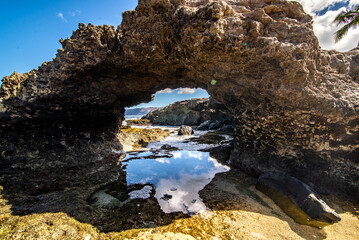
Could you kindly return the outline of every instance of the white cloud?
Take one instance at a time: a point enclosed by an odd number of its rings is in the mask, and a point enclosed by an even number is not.
[[[350,50],[356,47],[358,43],[359,35],[359,29],[350,29],[347,35],[343,39],[336,43],[335,42],[334,34],[337,30],[341,28],[341,25],[338,26],[336,23],[332,23],[334,19],[340,12],[345,10],[345,8],[341,8],[336,11],[328,11],[322,16],[314,16],[314,31],[319,40],[320,44],[323,49],[335,49],[341,51],[345,51]]]
[[[349,1],[349,7],[351,8],[357,6],[355,5],[359,5],[359,0],[353,0]]]
[[[169,159],[162,158],[158,158],[156,159],[155,160],[155,161],[160,163],[164,164],[167,163],[165,164],[170,164],[170,163]]]
[[[200,160],[202,160],[205,156],[205,154],[201,152],[195,152],[189,151],[188,153],[188,157],[190,158],[194,158]]]
[[[182,158],[182,152],[178,151],[174,152],[173,153],[173,158],[176,159]]]
[[[74,17],[81,14],[82,12],[80,10],[76,10],[72,12],[70,12],[70,16],[73,17]]]
[[[172,93],[173,92],[172,89],[168,88],[161,90],[155,93],[157,94],[168,93]]]
[[[341,8],[337,10],[331,11],[333,10],[327,11],[323,16],[319,16],[318,12],[332,6],[336,3],[347,3],[349,8],[359,4],[359,0],[352,0],[348,1],[344,0],[329,0],[325,1],[311,0],[297,0],[303,7],[305,11],[309,14],[313,16],[313,28],[315,33],[318,38],[320,46],[324,49],[328,50],[333,49],[340,51],[347,51],[357,47],[358,43],[359,35],[359,29],[350,29],[348,33],[342,40],[335,44],[335,40],[334,33],[342,26],[332,22],[336,16],[341,12],[345,10],[345,8]]]
[[[345,2],[342,0],[297,0],[303,7],[305,11],[309,14],[314,15],[314,13],[322,10],[330,6],[332,6],[336,3],[341,2]]]
[[[59,12],[57,15],[62,21],[67,22],[67,20],[64,16],[62,12]]]
[[[176,93],[181,94],[191,94],[195,93],[196,89],[192,88],[182,88]]]

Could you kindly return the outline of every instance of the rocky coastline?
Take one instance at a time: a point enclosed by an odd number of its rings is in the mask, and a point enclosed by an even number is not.
[[[25,74],[16,73],[3,79],[0,95],[0,131],[4,139],[14,137],[28,141],[45,136],[59,140],[65,135],[78,135],[82,132],[88,132],[92,136],[104,134],[114,136],[124,117],[124,108],[151,100],[153,93],[164,88],[199,87],[207,90],[210,95],[225,105],[232,114],[235,136],[234,151],[231,158],[232,164],[255,176],[273,169],[283,172],[300,179],[324,193],[337,193],[358,199],[358,124],[358,101],[357,63],[358,48],[344,53],[321,50],[312,29],[311,19],[298,3],[283,1],[256,1],[234,2],[228,1],[210,2],[199,0],[194,2],[172,1],[140,1],[135,11],[124,12],[122,24],[116,29],[110,26],[80,25],[71,38],[60,41],[63,47],[53,61],[45,63],[37,69]]]
[[[62,45],[53,61],[44,63],[39,68],[24,74],[15,73],[3,79],[0,92],[0,238],[66,239],[159,238],[208,239],[215,236],[225,239],[237,238],[258,239],[354,239],[358,236],[359,160],[359,47],[344,53],[322,50],[313,31],[312,20],[299,3],[280,0],[214,1],[140,0],[136,10],[123,13],[123,22],[117,27],[80,24],[71,37],[60,41]],[[154,93],[163,88],[202,87],[215,99],[221,102],[230,113],[233,125],[233,151],[226,150],[223,156],[233,169],[229,172],[219,174],[200,194],[204,201],[214,212],[186,218],[182,215],[166,216],[160,215],[157,223],[146,226],[133,224],[142,221],[140,214],[127,216],[123,223],[103,226],[103,219],[115,219],[111,212],[100,210],[89,203],[93,193],[124,178],[122,166],[124,139],[119,139],[125,108],[151,101]],[[267,197],[254,188],[256,178],[269,171],[277,171],[297,179],[322,194],[330,207],[335,208],[342,220],[321,230],[297,224]],[[201,121],[195,114],[190,118],[179,121],[198,125]],[[147,141],[138,136],[130,144],[140,145]],[[121,232],[124,226],[133,226],[140,228]],[[221,148],[211,154],[221,155]]]

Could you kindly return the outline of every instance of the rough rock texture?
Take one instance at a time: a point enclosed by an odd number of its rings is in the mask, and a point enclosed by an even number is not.
[[[131,119],[124,121],[122,124],[126,126],[150,126],[152,125],[149,120],[145,119]]]
[[[199,99],[194,99],[176,102],[165,107],[152,112],[144,116],[143,119],[147,119],[151,121],[151,123],[161,125],[171,125],[175,126],[186,125],[195,126],[199,125],[204,122],[209,120],[215,122],[215,121],[222,122],[227,120],[231,123],[231,113],[227,110],[225,106],[212,98],[197,98]]]
[[[3,79],[0,95],[0,135],[6,140],[1,141],[4,154],[14,156],[15,151],[7,146],[16,139],[36,139],[40,136],[56,139],[61,138],[62,134],[88,132],[92,135],[114,132],[123,118],[123,109],[152,99],[151,94],[164,88],[199,87],[207,90],[210,95],[224,104],[232,113],[235,127],[234,148],[231,159],[232,164],[254,175],[270,170],[278,170],[296,177],[321,192],[339,192],[359,199],[358,183],[359,177],[359,81],[359,48],[343,53],[321,50],[312,28],[312,20],[298,3],[279,0],[214,1],[210,0],[140,0],[136,10],[123,13],[123,23],[117,28],[106,26],[80,25],[71,38],[60,41],[64,49],[59,50],[55,59],[26,74],[14,74]],[[7,158],[6,162],[10,167],[16,160]]]
[[[123,128],[117,135],[117,137],[121,143],[124,151],[129,151],[144,147],[146,147],[150,142],[163,140],[170,135],[170,132],[159,128],[152,129],[148,129],[136,128],[129,127],[127,128]]]
[[[314,190],[304,183],[295,178],[279,172],[268,172],[261,175],[258,179],[256,187],[258,189],[270,197],[291,217],[298,223],[318,227],[323,227],[337,222],[341,220],[338,214],[333,211]]]
[[[187,126],[181,126],[178,132],[178,135],[192,135],[194,132],[192,128],[193,127]]]

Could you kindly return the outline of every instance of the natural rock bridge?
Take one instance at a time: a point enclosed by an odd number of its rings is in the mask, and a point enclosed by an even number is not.
[[[124,107],[150,101],[153,93],[164,88],[195,87],[206,89],[211,96],[225,104],[233,115],[235,127],[235,146],[231,159],[232,164],[254,175],[270,170],[278,170],[292,175],[313,186],[321,192],[339,192],[359,199],[359,48],[343,53],[321,50],[312,28],[312,20],[298,3],[279,0],[241,0],[223,1],[201,0],[140,0],[136,10],[123,13],[123,23],[116,29],[111,26],[80,25],[71,38],[61,41],[62,47],[53,61],[45,63],[36,70],[23,74],[16,73],[3,79],[0,102],[0,124],[3,146],[12,139],[25,138],[29,139],[39,132],[55,138],[57,132],[69,131],[74,133],[84,131],[94,134],[98,132],[114,132],[123,118]],[[217,80],[213,86],[211,80]]]

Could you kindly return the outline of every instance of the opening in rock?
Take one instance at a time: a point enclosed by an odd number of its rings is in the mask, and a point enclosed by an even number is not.
[[[154,98],[151,102],[147,103],[142,103],[138,105],[128,108],[126,108],[125,115],[125,119],[135,119],[140,118],[145,115],[153,111],[167,106],[176,102],[188,100],[198,98],[208,98],[209,96],[206,90],[199,88],[176,88],[178,89],[165,88],[165,89],[158,91],[154,94]]]
[[[108,222],[112,215],[116,218],[116,224],[102,224],[106,231],[132,228],[132,225],[122,222],[124,218],[129,219],[138,226],[145,227],[152,227],[167,224],[179,217],[186,217],[209,209],[203,201],[199,194],[212,180],[217,173],[226,172],[230,170],[228,165],[229,155],[232,148],[232,139],[233,129],[231,123],[231,115],[222,104],[215,100],[207,97],[209,95],[203,90],[182,88],[173,90],[167,89],[157,92],[160,99],[163,95],[165,101],[155,100],[147,104],[143,104],[127,110],[126,119],[117,136],[126,152],[126,157],[121,161],[122,169],[119,173],[120,177],[116,182],[98,190],[90,197],[89,202],[94,208],[101,209],[107,213],[102,222]],[[188,99],[172,103],[177,98]],[[196,97],[203,95],[208,98],[187,98]],[[182,92],[187,92],[187,96],[181,96]],[[170,105],[158,107],[160,103]],[[144,115],[148,110],[152,111]],[[190,129],[186,132],[182,129]],[[182,130],[183,134],[179,134]]]
[[[120,119],[124,121],[124,108],[151,101],[151,95],[164,88],[201,87],[228,107],[233,115],[234,129],[234,149],[231,155],[231,164],[256,177],[268,171],[279,171],[296,178],[315,188],[320,193],[339,193],[358,200],[358,141],[359,125],[358,62],[359,48],[346,53],[322,50],[311,26],[312,19],[297,2],[277,0],[219,1],[180,1],[176,0],[162,1],[140,0],[136,10],[123,13],[123,21],[118,28],[109,26],[80,25],[70,38],[61,41],[62,46],[55,59],[28,73],[12,75],[4,78],[0,93],[0,143],[1,172],[0,179],[2,203],[8,201],[4,213],[11,215],[5,229],[12,229],[8,238],[24,238],[24,225],[20,222],[33,218],[41,219],[41,224],[50,223],[47,212],[55,219],[51,224],[64,217],[60,212],[66,213],[82,222],[90,223],[104,230],[116,230],[114,226],[144,227],[135,223],[146,222],[148,226],[155,226],[149,221],[142,221],[143,217],[136,204],[131,214],[117,220],[120,212],[94,207],[86,201],[98,190],[122,177],[127,181],[125,174],[120,175],[124,155],[113,150],[120,150],[117,138]],[[261,227],[268,226],[265,237],[269,239],[279,238],[269,233],[281,233],[289,226],[307,240],[318,234],[295,225],[254,188],[250,178],[234,168],[222,178],[216,176],[201,192],[208,192],[206,201],[212,209],[219,210],[210,221],[199,217],[192,221],[204,223],[190,228],[194,238],[209,239],[214,236],[221,238],[264,238],[260,235],[250,236],[244,234],[257,233],[240,224],[253,226],[257,219],[268,219],[257,223]],[[139,139],[126,137],[128,147],[133,139],[138,149],[151,147],[151,138]],[[134,186],[129,193],[134,196],[149,193],[151,186]],[[104,201],[124,201],[125,196],[115,196],[106,191]],[[223,210],[242,210],[236,213],[224,213],[224,220],[216,217]],[[208,143],[219,139],[217,135],[196,140]],[[51,225],[33,224],[25,225],[28,230],[36,226],[46,229]],[[240,215],[249,210],[254,221],[241,221],[248,217]],[[158,222],[164,224],[172,219],[159,217]],[[175,223],[167,228],[170,234],[179,224]],[[231,220],[232,232],[222,231],[229,226],[227,220]],[[63,232],[73,232],[55,229],[49,236]],[[146,209],[151,204],[141,204],[142,199],[135,200]],[[345,221],[345,230],[358,228],[348,226],[349,221]],[[182,134],[193,132],[188,128],[182,128]],[[288,238],[299,238],[295,235],[285,232]],[[138,130],[128,129],[128,133],[139,134]],[[162,199],[172,199],[167,191]],[[215,153],[220,155],[227,151],[220,149]],[[271,208],[259,204],[263,200]],[[349,231],[342,231],[346,239]],[[161,212],[157,203],[156,213]],[[208,228],[208,221],[215,223]],[[172,149],[171,144],[163,148]],[[355,230],[353,236],[359,236]],[[40,236],[38,232],[31,236]]]

